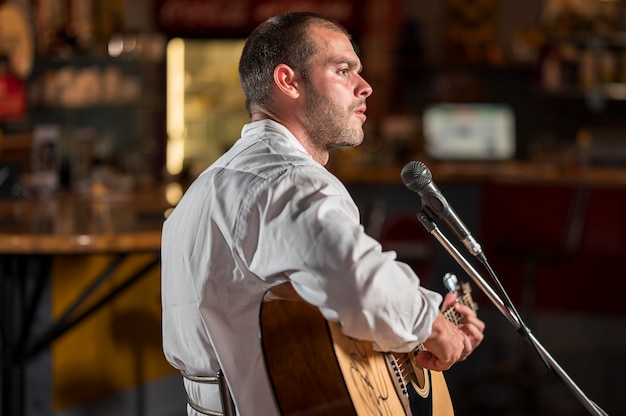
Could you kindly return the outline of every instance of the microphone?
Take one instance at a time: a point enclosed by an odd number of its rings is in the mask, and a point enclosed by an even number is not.
[[[477,256],[482,255],[482,248],[456,214],[438,188],[432,180],[432,174],[423,162],[413,161],[404,166],[401,172],[402,179],[406,187],[410,190],[419,194],[421,198],[424,211],[433,217],[443,220],[452,231],[463,243],[472,255]]]

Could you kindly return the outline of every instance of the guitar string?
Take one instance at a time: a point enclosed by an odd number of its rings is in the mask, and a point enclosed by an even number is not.
[[[414,360],[419,352],[425,350],[424,344],[421,344],[410,353],[391,353],[394,359],[400,378],[400,382],[406,386],[410,383],[416,383],[417,376],[414,365]],[[457,302],[461,303],[477,311],[477,305],[471,297],[471,290],[468,283],[464,283],[462,286],[463,295],[458,298]],[[459,325],[459,321],[462,317],[462,314],[458,313],[453,306],[443,312],[444,316],[450,321],[457,326]]]

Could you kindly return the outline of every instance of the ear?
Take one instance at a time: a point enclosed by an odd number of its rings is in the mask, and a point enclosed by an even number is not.
[[[284,64],[280,64],[275,68],[274,73],[274,81],[279,90],[286,95],[291,98],[298,98],[300,94],[299,85],[296,74],[289,66]]]

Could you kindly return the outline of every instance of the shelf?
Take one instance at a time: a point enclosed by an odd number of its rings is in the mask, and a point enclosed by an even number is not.
[[[583,87],[566,87],[553,90],[544,90],[546,95],[568,98],[604,99],[609,100],[622,101],[626,100],[626,83],[622,83],[612,82],[585,88]]]
[[[4,151],[11,150],[30,149],[32,145],[32,135],[29,133],[22,133],[16,134],[4,135],[0,134],[0,155]]]
[[[610,47],[626,48],[626,32],[617,32],[609,34],[601,34],[590,32],[579,32],[565,36],[549,36],[549,42],[553,44],[560,43],[571,43],[582,46],[595,48]]]
[[[434,182],[485,182],[578,185],[615,186],[626,186],[626,168],[592,167],[586,168],[553,164],[545,164],[522,161],[482,162],[461,162],[432,162],[427,165],[431,171]],[[373,166],[361,169],[341,167],[337,166],[330,170],[346,184],[396,184],[403,185],[400,173],[403,166]]]

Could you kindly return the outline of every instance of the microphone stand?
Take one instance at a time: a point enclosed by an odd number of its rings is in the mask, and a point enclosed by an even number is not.
[[[479,288],[483,291],[496,307],[509,321],[520,335],[524,336],[527,341],[532,345],[546,365],[570,390],[592,415],[605,416],[609,415],[599,407],[599,406],[589,399],[534,336],[524,323],[513,306],[507,306],[469,261],[462,256],[458,250],[446,237],[439,229],[433,220],[426,214],[421,210],[417,216],[419,220],[428,232],[436,238],[440,243],[457,262],[468,274]]]

